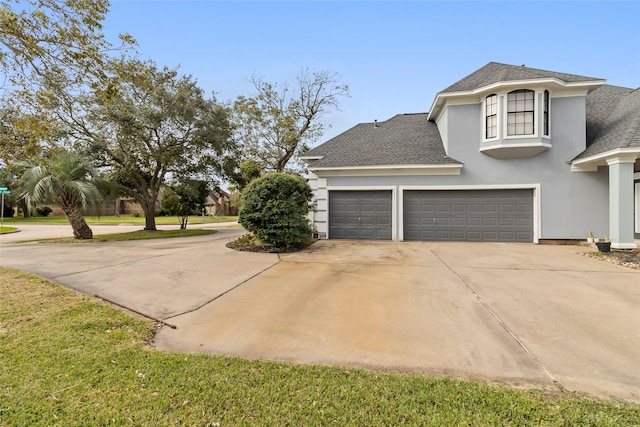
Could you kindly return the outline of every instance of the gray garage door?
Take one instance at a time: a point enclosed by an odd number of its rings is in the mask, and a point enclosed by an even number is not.
[[[390,240],[392,236],[392,191],[329,191],[329,239],[336,239]]]
[[[510,242],[533,242],[533,189],[515,189],[513,190],[486,190],[418,191],[404,191],[403,222],[404,240],[441,241],[487,241]]]

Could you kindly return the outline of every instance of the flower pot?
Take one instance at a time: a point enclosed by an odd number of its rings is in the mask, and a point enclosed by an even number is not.
[[[592,244],[594,241],[594,239],[590,237],[588,239],[587,237],[587,242],[588,244]]]
[[[606,252],[606,253],[610,252],[611,246],[611,242],[597,242],[596,245],[599,251],[602,252]]]

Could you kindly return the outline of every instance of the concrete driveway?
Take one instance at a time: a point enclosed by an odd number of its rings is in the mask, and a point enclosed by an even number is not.
[[[640,402],[640,272],[581,256],[581,247],[488,243],[423,243],[320,241],[304,252],[278,256],[270,254],[239,253],[224,248],[224,243],[238,235],[241,230],[221,230],[217,235],[174,240],[67,245],[37,244],[3,244],[0,248],[0,264],[31,271],[89,294],[96,293],[176,325],[178,329],[162,328],[155,339],[158,349],[211,353],[278,360],[398,370],[494,381],[517,386],[583,392],[594,396]]]

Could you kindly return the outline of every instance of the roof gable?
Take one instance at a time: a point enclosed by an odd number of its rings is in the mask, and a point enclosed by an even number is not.
[[[556,72],[521,66],[517,66],[493,62],[490,62],[481,68],[443,90],[439,93],[448,93],[453,92],[468,91],[476,89],[500,82],[553,78],[568,83],[592,81],[602,79],[571,74]]]

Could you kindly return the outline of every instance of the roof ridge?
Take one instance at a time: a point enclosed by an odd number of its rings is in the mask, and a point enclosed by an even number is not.
[[[438,93],[441,94],[455,92],[462,92],[484,87],[488,85],[501,82],[516,81],[524,81],[534,79],[551,78],[567,82],[582,82],[599,81],[604,80],[598,78],[531,67],[524,65],[520,66],[495,62],[490,62],[479,69],[457,81]]]

